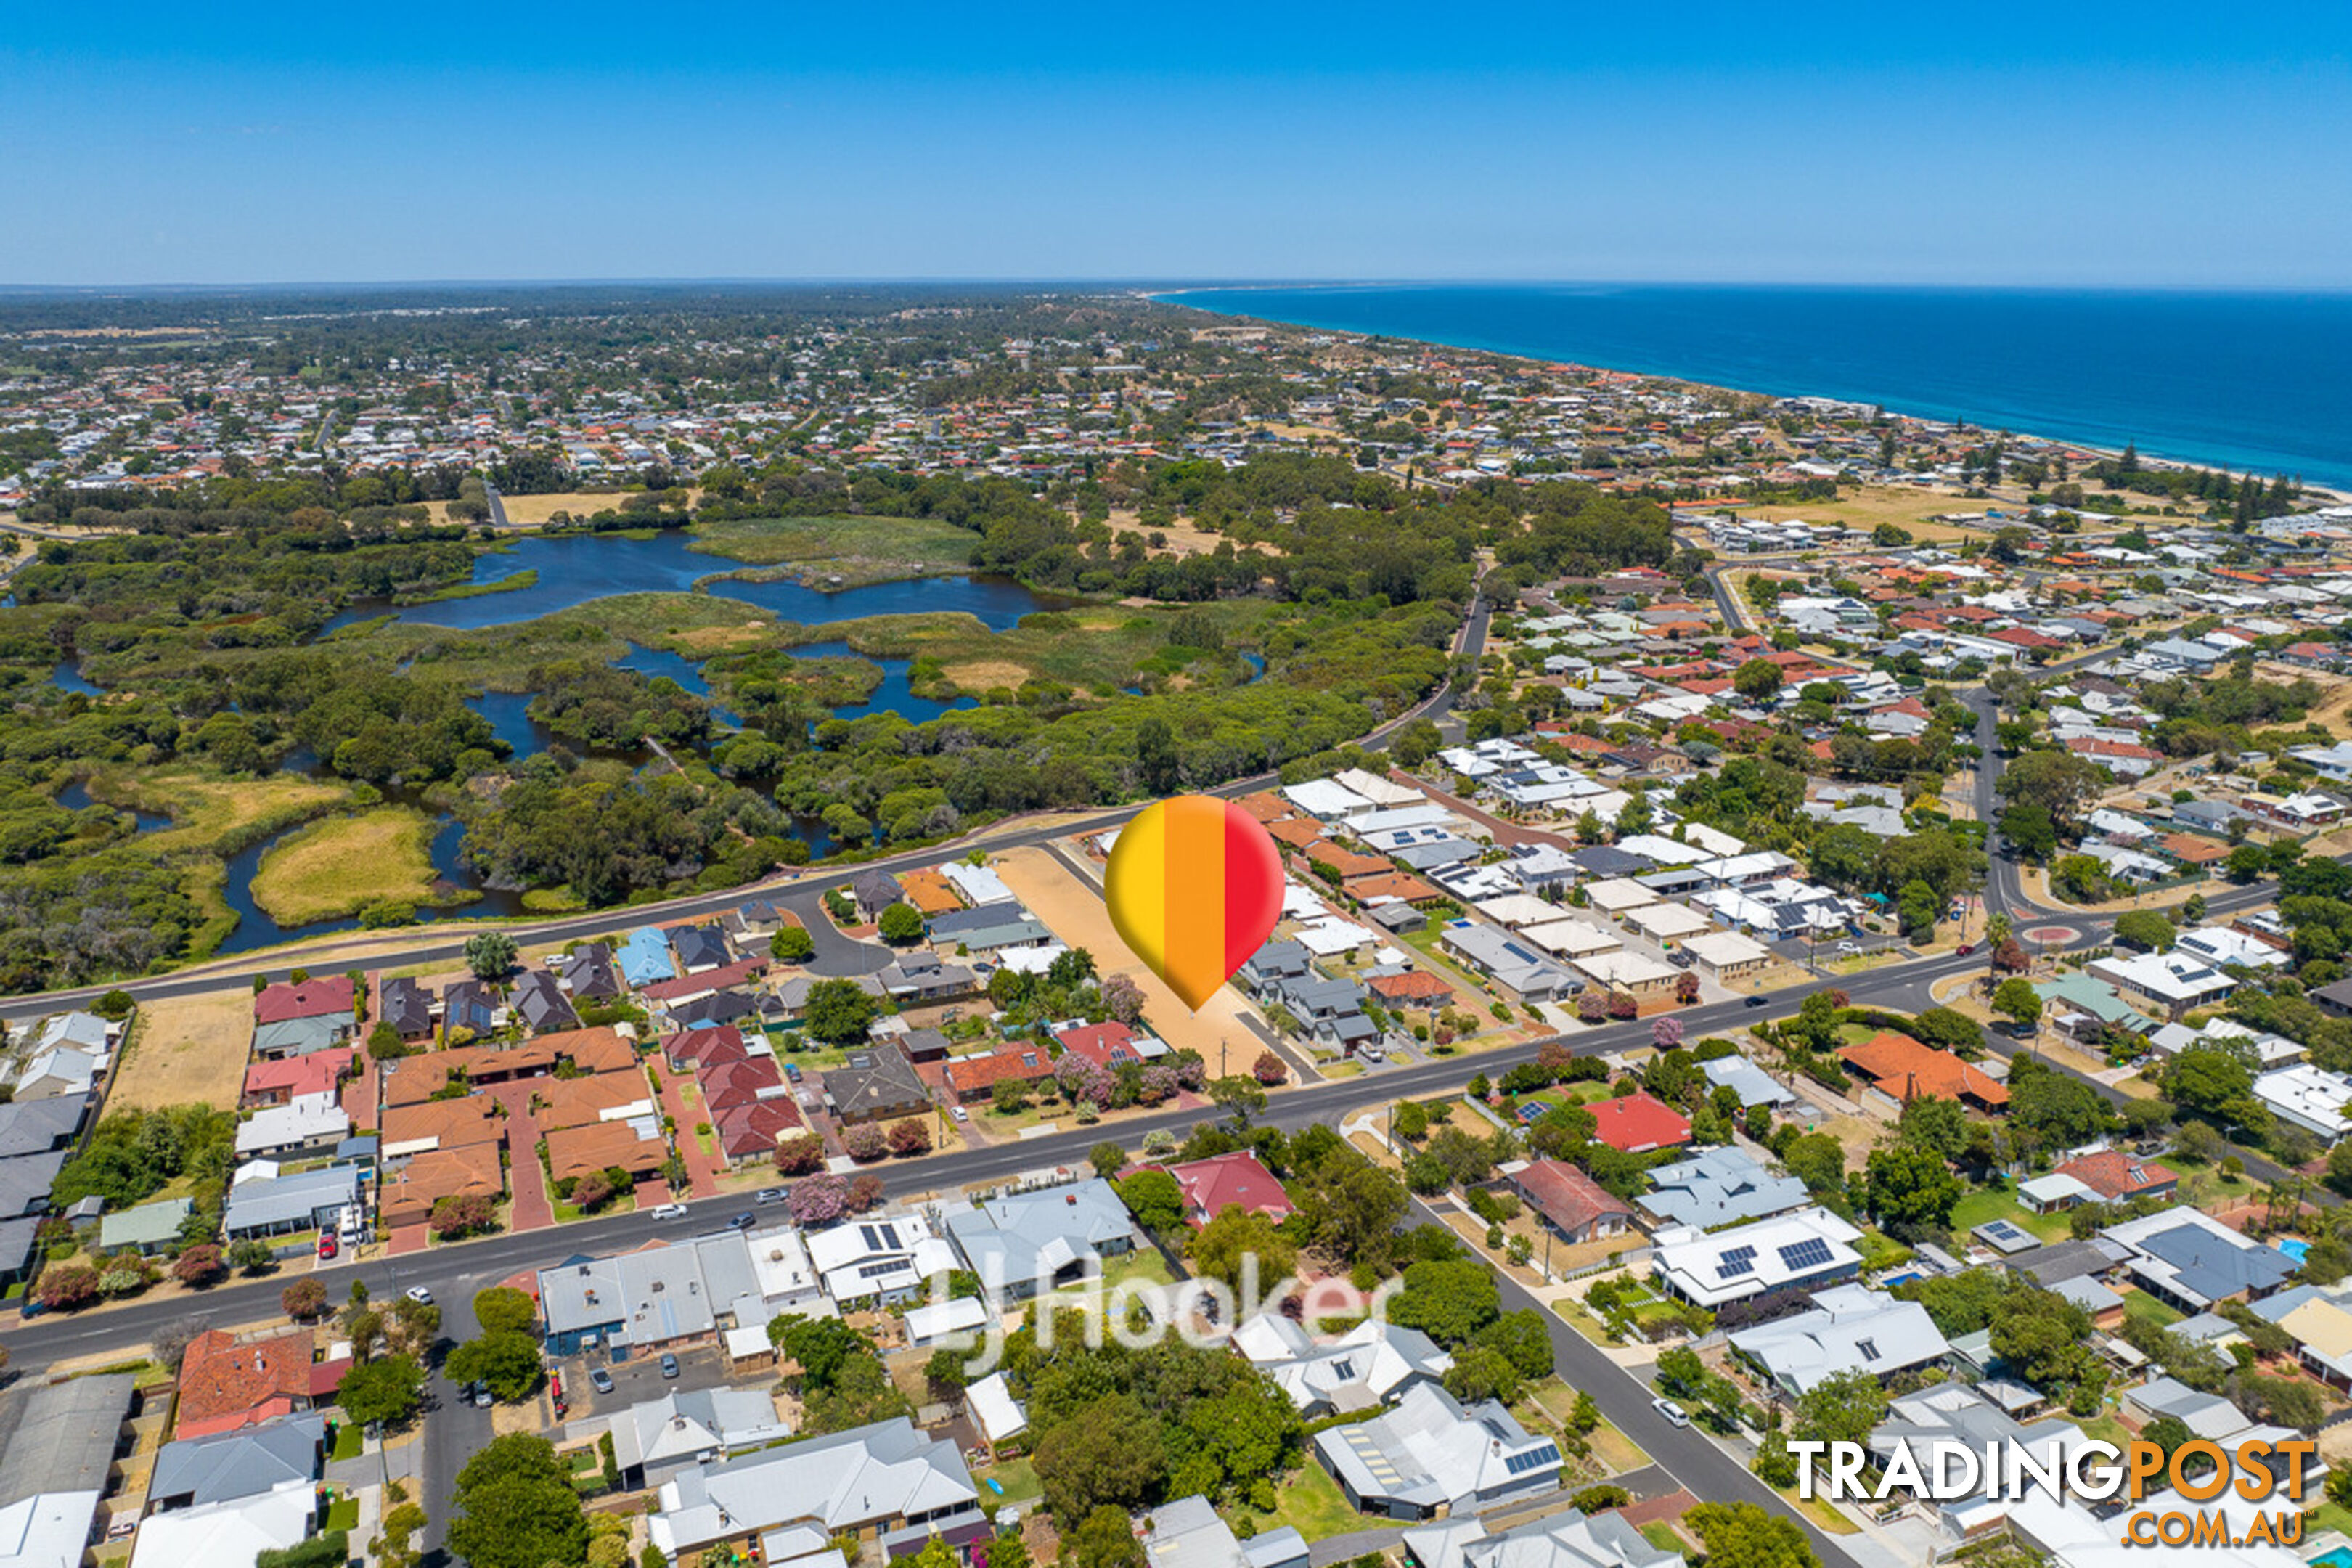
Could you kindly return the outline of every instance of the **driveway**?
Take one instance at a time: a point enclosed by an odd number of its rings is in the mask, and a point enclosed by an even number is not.
[[[719,1176],[725,1167],[717,1154],[707,1152],[695,1129],[710,1119],[707,1108],[702,1102],[690,1074],[657,1068],[663,1080],[659,1098],[666,1114],[673,1120],[677,1132],[672,1142],[687,1168],[694,1193],[709,1195],[719,1192]],[[645,1201],[642,1184],[640,1202]]]

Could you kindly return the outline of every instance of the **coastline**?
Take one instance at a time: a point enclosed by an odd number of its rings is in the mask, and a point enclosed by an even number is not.
[[[1823,397],[1841,402],[1874,405],[1898,417],[1953,425],[1956,417],[1925,410],[1916,399],[1895,395],[1860,395],[1795,385],[1781,389],[1629,363],[1562,357],[1508,345],[1482,334],[1465,333],[1442,337],[1251,312],[1236,299],[1231,310],[1199,301],[1202,296],[1340,294],[1433,288],[1474,289],[1516,287],[1572,289],[1580,285],[1477,285],[1324,281],[1317,283],[1268,283],[1222,285],[1138,293],[1154,303],[1232,321],[1253,322],[1296,331],[1331,333],[1362,341],[1385,340],[1438,351],[1485,354],[1560,370],[1627,376],[1739,395],[1769,398]],[[2143,460],[2168,468],[2210,469],[2269,478],[2275,472],[2295,475],[2297,470],[2189,453],[2176,442],[2134,439],[2130,443]],[[1970,417],[1968,428],[2033,439],[2104,458],[2120,457],[2125,444],[2111,439],[2056,433],[2043,422],[2005,424]],[[2295,477],[2306,498],[2326,505],[2352,503],[2352,472],[2326,478]],[[1593,284],[1594,293],[1619,288],[1666,286]],[[1793,293],[1803,286],[1789,285],[1782,288]]]

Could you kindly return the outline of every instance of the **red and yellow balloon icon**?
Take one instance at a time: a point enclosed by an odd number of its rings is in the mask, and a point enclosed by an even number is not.
[[[1178,796],[1150,806],[1121,831],[1108,862],[1105,893],[1114,925],[1126,942],[1188,1005],[1197,1010],[1265,941],[1281,915],[1284,879],[1277,849],[1261,824],[1234,803],[1207,796]]]

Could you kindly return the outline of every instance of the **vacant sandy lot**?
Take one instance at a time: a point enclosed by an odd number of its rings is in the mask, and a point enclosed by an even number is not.
[[[1241,1020],[1244,1000],[1229,987],[1220,989],[1196,1016],[1133,952],[1118,936],[1097,891],[1045,848],[1032,847],[1009,850],[996,859],[996,868],[1017,897],[1068,946],[1087,948],[1094,956],[1099,975],[1127,974],[1143,989],[1146,1020],[1172,1047],[1199,1051],[1212,1078],[1223,1071],[1246,1072],[1265,1047]],[[1221,1043],[1225,1048],[1221,1069]]]
[[[252,992],[240,985],[193,998],[161,1001],[142,1008],[133,1048],[117,1068],[108,1100],[108,1109],[150,1109],[199,1101],[219,1109],[234,1108],[240,1097],[252,1026]]]

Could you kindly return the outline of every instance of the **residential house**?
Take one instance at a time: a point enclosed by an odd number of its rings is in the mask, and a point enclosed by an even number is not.
[[[602,942],[589,942],[551,960],[551,968],[574,1004],[612,1001],[623,994],[625,987],[611,947]]]
[[[2352,1079],[2307,1062],[2260,1074],[2253,1079],[2252,1095],[2275,1117],[2332,1145],[2352,1131],[2352,1123],[2346,1120],[2347,1108],[2352,1108]]]
[[[1307,1420],[1370,1409],[1392,1401],[1415,1384],[1439,1382],[1453,1366],[1453,1358],[1422,1332],[1377,1320],[1363,1321],[1335,1340],[1318,1342],[1300,1321],[1269,1310],[1243,1321],[1233,1336],[1232,1347],[1284,1389]]]
[[[927,1088],[905,1054],[892,1043],[878,1042],[846,1058],[843,1065],[824,1073],[824,1099],[837,1120],[845,1124],[896,1118],[920,1113],[932,1106]]]
[[[402,1040],[412,1044],[431,1040],[436,1026],[432,995],[414,979],[403,975],[381,979],[378,989],[377,1022],[390,1027]]]
[[[238,1160],[263,1158],[277,1160],[303,1160],[329,1153],[350,1134],[352,1123],[337,1094],[331,1090],[294,1097],[283,1104],[254,1111],[236,1129],[235,1150]]]
[[[944,1064],[942,1074],[947,1089],[957,1103],[967,1104],[992,1099],[998,1082],[1012,1081],[1034,1087],[1052,1079],[1055,1068],[1045,1049],[1028,1042],[1006,1041],[988,1054],[952,1058]]]
[[[624,1488],[635,1490],[657,1486],[685,1468],[711,1464],[788,1440],[794,1430],[777,1415],[774,1401],[766,1390],[724,1386],[668,1393],[658,1398],[626,1405],[605,1419]]]
[[[1901,1106],[1917,1098],[1952,1099],[1973,1110],[1990,1113],[2005,1112],[2011,1097],[2007,1086],[1948,1051],[1933,1049],[1904,1034],[1882,1030],[1866,1042],[1841,1049],[1839,1055],[1850,1067],[1871,1080],[1874,1089]]]
[[[1861,1257],[1852,1245],[1861,1234],[1853,1226],[1825,1210],[1815,1206],[1722,1232],[1704,1234],[1685,1228],[1658,1231],[1651,1264],[1654,1279],[1671,1293],[1713,1311],[1725,1303],[1783,1289],[1815,1289],[1852,1279],[1860,1271]]]
[[[1923,1307],[1855,1283],[1814,1292],[1812,1309],[1730,1334],[1732,1351],[1758,1366],[1783,1399],[1795,1401],[1830,1377],[1858,1371],[1883,1378],[1940,1362],[1951,1349]]]
[[[270,1162],[257,1161],[240,1166],[232,1177],[222,1225],[226,1239],[261,1238],[334,1226],[344,1210],[362,1205],[364,1173],[357,1165],[338,1164],[291,1173],[279,1173]]]
[[[504,1022],[505,1009],[495,988],[478,979],[455,982],[443,989],[442,998],[442,1023],[444,1042],[453,1045],[494,1034]]]
[[[1633,1212],[1631,1206],[1611,1194],[1580,1168],[1556,1160],[1540,1159],[1504,1170],[1509,1184],[1548,1227],[1570,1244],[1623,1235]]]
[[[673,1155],[670,1146],[661,1134],[659,1121],[651,1117],[634,1121],[599,1121],[582,1126],[550,1131],[543,1139],[549,1179],[553,1184],[570,1182],[593,1173],[618,1170],[641,1182],[661,1176]]]
[[[1123,1255],[1134,1249],[1137,1227],[1109,1182],[1098,1178],[1065,1185],[1009,1194],[982,1201],[973,1208],[946,1216],[946,1230],[967,1267],[980,1277],[993,1299],[1023,1300],[1099,1273],[1102,1258]]]
[[[1488,1400],[1466,1407],[1434,1383],[1408,1387],[1394,1407],[1362,1422],[1324,1429],[1311,1437],[1316,1455],[1358,1511],[1402,1521],[1467,1513],[1502,1501],[1530,1498],[1559,1487],[1561,1454],[1551,1437],[1527,1433],[1500,1404]]]
[[[1573,1507],[1491,1535],[1483,1521],[1472,1514],[1403,1532],[1401,1555],[1407,1568],[1682,1568],[1685,1558],[1672,1548],[1654,1546],[1616,1510],[1589,1514]]]
[[[1585,1108],[1596,1120],[1595,1139],[1622,1152],[1635,1154],[1681,1146],[1690,1141],[1690,1121],[1643,1090],[1633,1094],[1591,1101]]]
[[[314,1411],[163,1445],[157,1452],[147,1491],[147,1506],[151,1513],[207,1506],[269,1493],[286,1486],[313,1486],[322,1472],[324,1417]]]
[[[2145,953],[2095,959],[2085,967],[2088,974],[2110,983],[2127,1002],[2158,1018],[2176,1021],[2193,1009],[2223,1001],[2237,989],[2237,982],[2200,960],[2177,951],[2165,953]]]
[[[199,1333],[184,1352],[177,1382],[174,1434],[184,1440],[260,1425],[331,1403],[341,1377],[351,1363],[347,1358],[329,1362],[317,1355],[314,1332],[303,1329],[243,1342],[218,1329]]]
[[[896,878],[888,873],[871,868],[856,873],[849,882],[851,896],[860,917],[868,923],[876,922],[883,910],[904,900],[904,890]]]
[[[2296,1270],[2296,1261],[2228,1227],[2198,1209],[2175,1208],[2111,1226],[2101,1236],[2131,1249],[2124,1266],[2141,1288],[2184,1312],[2204,1312],[2230,1300],[2258,1300],[2281,1288]]]
[[[525,971],[517,982],[511,998],[512,1008],[530,1035],[578,1029],[580,1020],[554,974],[545,970]]]
[[[127,1249],[148,1258],[177,1243],[194,1205],[187,1196],[152,1201],[105,1215],[100,1224],[98,1240],[99,1250],[110,1255]]]
[[[924,1215],[904,1214],[886,1216],[864,1216],[804,1235],[810,1263],[823,1279],[826,1293],[845,1308],[873,1300],[884,1307],[913,1300],[931,1279],[961,1265],[950,1240],[934,1234]]]
[[[722,1547],[748,1548],[784,1526],[804,1525],[826,1539],[849,1536],[889,1557],[919,1550],[934,1534],[955,1547],[991,1534],[991,1526],[956,1442],[930,1436],[902,1416],[841,1433],[814,1436],[719,1464],[688,1468],[661,1486],[647,1522],[652,1545],[670,1560]]]
[[[1465,919],[1448,922],[1442,930],[1439,944],[1452,956],[1523,1002],[1549,1001],[1582,993],[1585,983],[1532,946],[1483,923]]]
[[[1186,1220],[1197,1229],[1231,1206],[1279,1224],[1296,1210],[1285,1188],[1252,1151],[1244,1150],[1171,1165],[1144,1167],[1163,1169],[1175,1179],[1183,1195]]]
[[[1804,1207],[1811,1200],[1803,1183],[1793,1176],[1771,1173],[1739,1148],[1727,1145],[1700,1149],[1690,1157],[1647,1172],[1652,1189],[1635,1200],[1652,1228],[1682,1227],[1701,1231],[1714,1230],[1770,1217]]]
[[[1145,1568],[1307,1568],[1309,1555],[1307,1542],[1295,1528],[1286,1525],[1257,1532],[1245,1542],[1240,1540],[1204,1497],[1192,1496],[1169,1501],[1150,1510],[1141,1539]]]
[[[2081,1183],[2103,1203],[2120,1204],[2141,1200],[2169,1201],[2177,1194],[2178,1174],[2164,1165],[2110,1148],[2082,1155],[2058,1165],[2053,1173]]]

